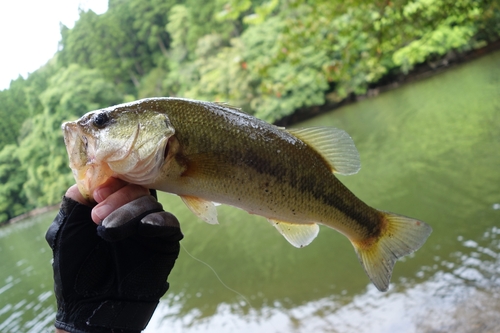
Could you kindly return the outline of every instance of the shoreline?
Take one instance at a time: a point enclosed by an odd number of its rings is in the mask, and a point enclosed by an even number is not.
[[[411,71],[406,74],[401,73],[395,74],[388,74],[377,82],[369,86],[366,93],[361,95],[356,95],[352,94],[339,102],[328,102],[328,93],[325,93],[326,98],[326,102],[322,105],[311,106],[298,109],[292,114],[284,117],[274,122],[275,125],[286,127],[310,119],[314,117],[350,104],[362,101],[377,96],[382,93],[393,90],[407,84],[426,79],[445,72],[489,54],[500,50],[500,39],[481,48],[461,53],[451,52],[434,61],[428,61],[422,64],[416,65]]]
[[[60,205],[60,203],[52,205],[36,208],[27,212],[12,218],[0,224],[0,227],[10,225],[21,221],[27,218],[33,217],[44,213],[53,210],[59,209]]]

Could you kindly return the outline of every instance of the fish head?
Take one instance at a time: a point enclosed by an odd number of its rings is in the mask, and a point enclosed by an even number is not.
[[[71,168],[80,192],[87,200],[93,200],[92,194],[95,189],[111,177],[119,178],[131,183],[142,185],[153,183],[164,163],[168,140],[174,135],[175,131],[165,113],[157,112],[145,105],[137,103],[125,104],[89,112],[76,121],[66,122],[62,125],[64,140],[68,154]]]

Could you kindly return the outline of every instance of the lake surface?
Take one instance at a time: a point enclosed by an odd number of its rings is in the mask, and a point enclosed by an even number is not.
[[[197,220],[177,197],[161,193],[160,198],[166,208],[178,216],[185,235],[179,259],[169,279],[171,287],[161,302],[145,332],[411,332],[500,332],[500,51],[428,79],[422,80],[307,121],[299,126],[336,126],[351,133],[361,155],[362,168],[359,174],[340,178],[360,198],[374,207],[418,218],[430,224],[434,230],[427,242],[420,250],[396,264],[389,291],[381,294],[368,280],[348,240],[331,229],[322,227],[318,238],[310,245],[302,249],[293,248],[266,220],[227,206],[218,207],[220,225],[212,226]],[[52,290],[51,254],[44,240],[45,231],[56,213],[52,212],[11,226],[0,228],[0,332],[53,332],[55,301]]]

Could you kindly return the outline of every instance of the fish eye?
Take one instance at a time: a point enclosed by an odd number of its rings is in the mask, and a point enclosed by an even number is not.
[[[107,113],[106,112],[102,112],[98,114],[93,118],[93,123],[96,127],[101,128],[105,127],[109,121],[109,117]]]

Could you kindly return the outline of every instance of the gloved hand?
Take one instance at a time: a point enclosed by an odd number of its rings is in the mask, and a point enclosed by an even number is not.
[[[139,332],[146,327],[160,299],[170,286],[166,281],[179,253],[179,242],[183,237],[177,219],[172,215],[163,211],[162,207],[153,196],[144,196],[130,202],[114,211],[98,226],[91,219],[91,208],[64,196],[60,211],[47,232],[46,239],[53,251],[53,267],[57,304],[56,327],[73,333],[104,332]]]

